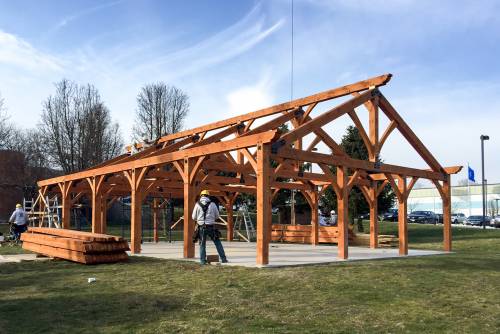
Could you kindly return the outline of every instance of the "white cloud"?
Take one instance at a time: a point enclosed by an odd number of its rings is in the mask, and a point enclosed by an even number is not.
[[[51,55],[40,51],[35,48],[30,44],[22,39],[12,34],[0,31],[0,65],[2,64],[7,66],[12,65],[20,69],[25,70],[38,72],[55,71],[59,72],[63,70],[63,62]]]
[[[216,65],[229,60],[249,50],[275,32],[283,25],[284,19],[277,20],[271,24],[266,24],[261,10],[261,6],[257,5],[243,18],[233,25],[195,44],[148,61],[148,63],[139,65],[134,72],[141,72],[155,70],[162,68],[168,68],[169,77],[174,78],[190,74],[201,70],[208,67]]]
[[[274,99],[270,92],[271,92],[272,88],[268,77],[265,77],[257,83],[253,85],[244,86],[234,90],[227,94],[226,98],[228,114],[229,117],[253,111],[270,106]]]
[[[63,18],[52,28],[47,32],[45,37],[56,32],[69,24],[73,21],[75,21],[81,18],[101,10],[107,8],[117,5],[123,2],[125,0],[120,0],[98,5],[67,16]]]
[[[95,47],[90,43],[79,46],[63,54],[52,54],[43,52],[18,36],[0,31],[0,77],[5,78],[0,84],[0,88],[9,104],[9,111],[13,116],[13,120],[28,127],[35,125],[39,118],[41,102],[53,91],[53,83],[64,77],[82,83],[92,83],[99,89],[104,100],[110,108],[115,119],[119,119],[123,132],[128,140],[134,116],[136,94],[140,86],[147,82],[162,80],[182,87],[183,82],[187,92],[191,95],[192,105],[201,108],[192,112],[206,111],[206,102],[212,98],[215,111],[217,107],[216,100],[223,100],[226,93],[234,87],[234,83],[228,82],[213,85],[209,78],[193,75],[243,54],[264,41],[281,27],[284,21],[279,19],[267,20],[260,5],[256,5],[251,11],[232,25],[204,39],[187,46],[174,46],[180,42],[169,35],[142,40],[137,44],[113,35],[101,35],[110,40],[106,47]],[[256,84],[252,94],[250,87],[242,88],[238,95],[253,94],[252,100],[261,102],[248,104],[252,106],[263,106],[272,100],[263,92],[259,95],[256,91],[264,88],[264,82]],[[102,6],[98,6],[70,16],[60,21],[57,27],[61,27],[81,16],[121,2],[117,1]],[[204,119],[205,113],[199,117],[195,115],[188,120],[188,127]],[[26,87],[30,89],[30,99],[25,99]],[[218,92],[219,98],[214,97],[214,91]],[[167,43],[168,49],[176,51],[165,51]],[[252,78],[248,78],[246,82],[251,82]],[[101,45],[107,41],[101,41]]]

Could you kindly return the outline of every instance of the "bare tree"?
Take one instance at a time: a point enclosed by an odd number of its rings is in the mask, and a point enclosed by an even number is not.
[[[50,162],[56,167],[63,169],[64,173],[69,173],[84,169],[109,159],[119,154],[123,146],[122,140],[117,123],[112,123],[109,111],[104,104],[96,88],[89,84],[82,86],[68,80],[64,79],[56,84],[56,92],[54,96],[50,96],[43,104],[40,129]]]
[[[0,96],[0,149],[11,149],[13,133],[14,131],[14,126],[9,121],[9,117],[5,109],[4,99]]]
[[[189,111],[189,97],[183,91],[176,87],[167,85],[161,81],[157,83],[149,84],[143,86],[137,97],[137,103],[136,118],[133,130],[133,139],[137,141],[147,140],[151,141],[167,134],[179,132],[183,127],[185,119]]]

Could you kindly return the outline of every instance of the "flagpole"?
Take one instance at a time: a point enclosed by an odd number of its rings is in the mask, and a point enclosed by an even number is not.
[[[467,179],[468,197],[468,206],[469,216],[471,216],[471,202],[470,187],[469,172],[470,166],[469,168],[469,164],[467,161]]]

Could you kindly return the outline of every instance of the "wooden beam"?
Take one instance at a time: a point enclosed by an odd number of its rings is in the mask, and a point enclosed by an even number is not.
[[[156,243],[158,243],[159,239],[158,230],[158,215],[159,213],[158,198],[155,197],[153,200],[152,206],[153,216],[153,241]]]
[[[378,151],[380,151],[382,148],[385,142],[388,138],[389,136],[392,132],[397,126],[397,122],[393,120],[392,120],[384,132],[380,139],[378,147]]]
[[[348,114],[352,120],[358,130],[358,132],[362,139],[368,152],[370,162],[371,161],[375,161],[375,146],[372,144],[370,139],[363,126],[363,125],[357,115],[355,110],[354,109],[350,111],[349,110]]]
[[[193,171],[194,163],[193,159],[185,158],[184,161],[184,196],[184,221],[183,238],[184,242],[183,254],[184,258],[193,258],[195,255],[195,247],[192,238],[194,231],[195,223],[192,218],[192,214],[194,207],[196,199],[197,193],[197,189],[191,181],[189,175],[195,171]]]
[[[319,243],[319,196],[317,191],[316,189],[313,191],[309,192],[310,201],[311,215],[312,234],[311,237],[311,244],[315,246],[320,244]]]
[[[402,198],[398,198],[398,223],[399,245],[399,255],[404,256],[408,254],[408,241],[407,218],[407,197],[405,196],[400,197]],[[399,176],[398,178],[398,182],[397,186],[400,194],[407,194],[407,189],[406,178]]]
[[[449,174],[446,179],[443,183],[442,189],[443,217],[443,249],[448,252],[452,251],[452,239],[451,216],[451,178]]]
[[[191,158],[240,149],[242,148],[255,146],[255,143],[259,141],[268,143],[274,140],[279,133],[275,130],[244,137],[236,138],[228,141],[218,142],[186,150],[166,153],[162,155],[151,157],[104,167],[98,169],[75,173],[38,182],[39,186],[49,185],[71,180],[75,180],[94,176],[115,173],[135,168],[139,168],[159,165],[189,157]]]
[[[234,200],[230,199],[226,204],[225,206],[227,214],[227,241],[233,241],[234,229],[234,215],[233,210]]]
[[[269,244],[271,236],[271,215],[270,176],[270,162],[269,158],[270,154],[270,149],[269,144],[259,143],[257,146],[257,213],[257,254],[256,261],[257,265],[267,265],[269,262]]]
[[[333,108],[326,112],[302,124],[293,130],[282,135],[279,142],[281,143],[290,144],[298,139],[303,137],[317,129],[343,115],[379,94],[379,91],[375,89],[371,89],[347,101],[338,106]]]
[[[348,259],[348,198],[349,194],[348,189],[348,172],[346,167],[337,167],[337,174],[336,172],[338,186],[340,189],[340,196],[337,196],[337,202],[338,206],[337,210],[338,218],[337,222],[338,230],[338,258],[343,259]]]
[[[393,165],[383,163],[379,164],[368,161],[355,159],[348,157],[324,154],[323,153],[302,151],[283,147],[279,149],[277,153],[272,155],[283,158],[296,160],[298,156],[302,162],[323,163],[328,165],[343,166],[354,169],[359,169],[371,172],[377,172],[415,176],[422,178],[440,180],[444,179],[444,175],[442,173]]]
[[[313,102],[315,103],[310,104],[307,108],[305,112],[301,121],[299,124],[302,124],[303,121],[307,119],[307,118],[316,106],[317,106],[318,102]]]
[[[443,168],[431,153],[424,145],[416,135],[398,113],[395,109],[385,97],[380,93],[379,103],[380,107],[390,120],[396,121],[397,127],[400,132],[407,140],[410,144],[417,152],[429,166],[433,171],[439,172],[445,174],[445,172]]]
[[[317,135],[316,135],[312,142],[309,145],[306,150],[307,151],[312,151],[317,145],[321,140],[321,138]]]
[[[371,188],[369,186],[369,193],[372,200],[369,202],[370,214],[370,248],[374,249],[379,247],[378,246],[378,199],[377,182],[373,180]]]
[[[366,90],[371,87],[377,87],[382,86],[388,83],[393,75],[389,74],[383,74],[385,75],[378,76],[341,87],[336,88],[302,98],[280,104],[253,112],[231,118],[221,121],[214,122],[206,125],[165,136],[159,139],[159,143],[184,137],[205,131],[210,131],[243,122],[260,118],[296,108],[303,107],[315,102],[321,102],[349,95],[355,92],[360,92]]]

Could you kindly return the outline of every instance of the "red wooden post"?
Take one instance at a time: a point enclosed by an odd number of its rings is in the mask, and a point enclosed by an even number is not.
[[[338,229],[338,257],[341,259],[348,259],[348,186],[348,182],[347,167],[337,167],[337,183],[340,190],[340,196],[337,197],[338,209],[338,219],[337,223]]]
[[[270,183],[270,164],[269,157],[270,149],[268,144],[258,143],[257,148],[257,230],[257,256],[256,263],[259,265],[265,265],[269,263],[269,247],[271,223],[271,199],[269,183]]]

